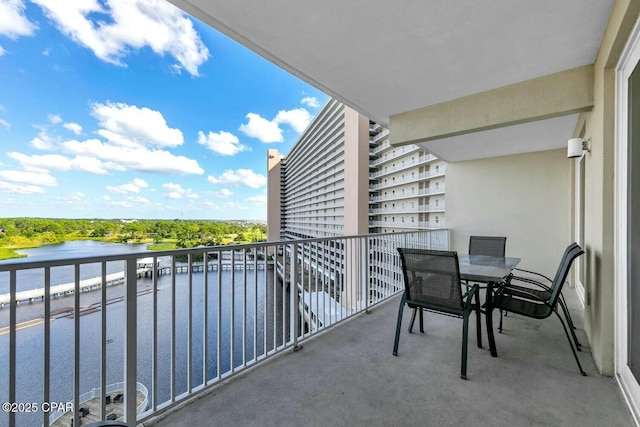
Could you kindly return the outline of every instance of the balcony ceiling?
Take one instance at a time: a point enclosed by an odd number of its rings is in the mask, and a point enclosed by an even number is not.
[[[239,0],[169,0],[174,4],[300,78],[378,122],[388,125],[390,116],[431,105],[588,64],[594,62],[614,0],[497,0],[489,2],[471,1],[405,1],[400,8],[396,2],[376,0],[360,1],[325,0],[321,1],[273,0],[266,2]],[[480,157],[503,153],[485,136],[476,136],[486,141],[480,144],[470,135],[456,141],[456,148],[447,151],[444,141],[439,145],[452,156],[463,147],[466,157]],[[557,148],[564,146],[574,130],[575,120],[565,121],[564,126],[552,125]],[[525,141],[520,141],[518,130],[504,129],[500,136],[509,139],[511,146],[520,144],[520,151],[537,151],[535,146],[524,147]],[[528,131],[550,132],[544,122]],[[529,133],[525,139],[537,141],[536,135]],[[471,147],[476,153],[466,151]]]

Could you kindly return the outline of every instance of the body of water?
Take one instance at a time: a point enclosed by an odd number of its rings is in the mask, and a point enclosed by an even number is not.
[[[157,395],[159,404],[170,399],[172,386],[177,396],[188,389],[188,373],[193,387],[202,384],[205,376],[208,380],[230,370],[243,364],[243,357],[249,360],[282,343],[282,338],[288,331],[288,315],[283,313],[283,304],[288,311],[288,297],[278,280],[274,281],[272,270],[224,270],[218,283],[218,272],[194,273],[190,285],[187,274],[158,276],[157,285],[157,325],[153,323],[154,305],[153,281],[148,278],[139,279],[137,305],[138,325],[138,381],[146,385],[151,394],[153,369],[153,330],[157,330]],[[36,323],[43,317],[44,303],[38,302],[18,306],[18,322],[33,321],[37,324],[17,331],[17,402],[41,402],[43,394],[44,326]],[[73,399],[74,351],[74,318],[66,314],[51,316],[51,401],[66,402]],[[107,384],[123,381],[124,345],[124,286],[118,285],[107,288]],[[101,310],[80,316],[80,394],[100,385]],[[20,261],[30,261],[140,252],[145,247],[86,241],[75,241],[24,251],[29,257]],[[18,290],[42,287],[42,272],[31,271],[18,276]],[[8,374],[9,334],[0,332],[0,370]],[[56,268],[51,271],[52,284],[73,282],[74,269]],[[42,413],[18,415],[18,426],[41,425]],[[89,307],[101,301],[101,291],[80,293],[82,307]],[[74,296],[50,300],[52,313],[74,305]],[[99,276],[100,263],[81,267],[81,278]],[[8,376],[4,374],[0,376],[0,401],[8,401]],[[0,272],[0,292],[8,291],[8,275]],[[0,309],[0,326],[7,326],[9,309]],[[111,271],[122,271],[122,262],[108,264]],[[205,373],[203,360],[204,345],[207,349],[207,368]],[[172,378],[172,349],[175,360],[175,378]],[[187,368],[189,356],[192,360],[190,373]],[[207,295],[205,299],[205,273],[207,277]],[[192,341],[188,344],[190,322]],[[205,321],[209,332],[204,336]],[[0,413],[0,426],[4,420]],[[221,319],[218,325],[218,311]],[[192,308],[189,315],[189,302]]]

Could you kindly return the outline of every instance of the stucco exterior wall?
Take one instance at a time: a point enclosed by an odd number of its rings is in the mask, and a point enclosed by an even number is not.
[[[281,163],[282,155],[275,149],[269,149],[267,155],[267,175],[268,183],[267,187],[268,191],[267,198],[267,241],[277,241],[281,239],[280,235],[281,203],[281,198],[280,194],[281,188]]]
[[[344,174],[344,213],[344,235],[355,235],[368,233],[368,213],[369,206],[368,202],[369,176],[369,119],[350,108],[345,106],[344,112],[345,120]]]
[[[507,236],[506,255],[523,258],[520,267],[537,271],[553,277],[563,252],[567,245],[572,242],[570,216],[570,183],[571,161],[567,159],[565,149],[452,163],[447,165],[447,228],[451,228],[451,249],[466,254],[470,235]]]
[[[594,359],[601,372],[605,375],[614,375],[614,322],[615,316],[614,255],[614,182],[616,172],[614,167],[615,151],[615,70],[623,49],[640,12],[640,0],[618,0],[615,4],[598,53],[594,68],[594,107],[592,112],[586,116],[584,138],[591,138],[591,152],[585,156],[585,238],[586,262],[585,291],[586,295],[585,318],[585,329],[589,338]]]

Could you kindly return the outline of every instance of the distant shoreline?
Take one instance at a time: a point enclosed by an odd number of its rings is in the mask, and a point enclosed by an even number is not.
[[[55,242],[39,244],[35,244],[20,246],[0,247],[0,261],[9,259],[24,258],[29,255],[19,253],[15,251],[26,249],[35,249],[50,245],[61,244],[70,241],[78,241],[83,240],[100,241],[106,243],[129,244],[126,242],[117,241],[110,238],[74,238],[72,239],[66,239],[59,242]],[[150,238],[148,242],[142,241],[135,244],[143,243],[141,244],[148,243],[147,250],[162,250],[175,248],[175,243],[165,242],[155,243]]]

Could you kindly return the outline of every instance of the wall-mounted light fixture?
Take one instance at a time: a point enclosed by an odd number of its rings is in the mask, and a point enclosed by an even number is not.
[[[568,146],[567,155],[568,158],[573,158],[580,157],[587,152],[590,152],[590,139],[586,140],[582,138],[572,138],[568,140],[567,148]]]

